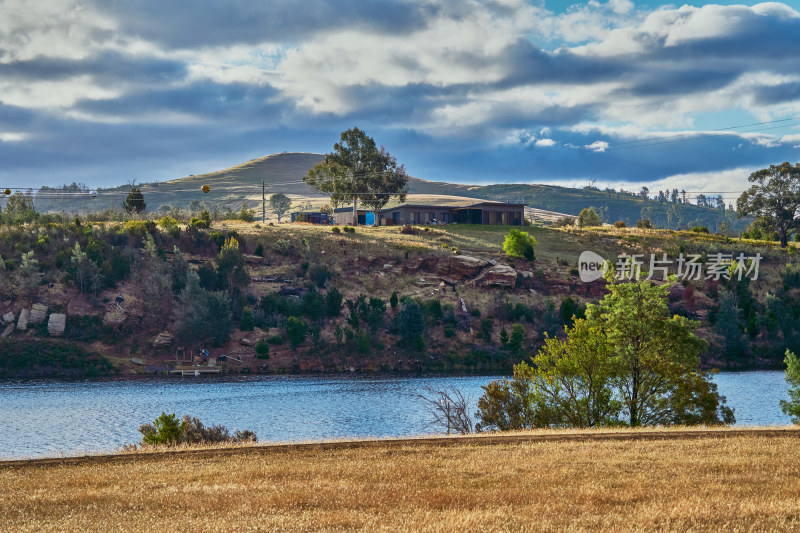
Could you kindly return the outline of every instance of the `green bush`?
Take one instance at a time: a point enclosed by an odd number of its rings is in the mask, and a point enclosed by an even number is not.
[[[165,445],[172,446],[179,444],[208,444],[230,442],[256,442],[256,434],[250,430],[236,431],[232,438],[228,429],[222,425],[206,426],[197,418],[186,415],[180,421],[174,413],[168,415],[163,412],[160,416],[151,423],[140,425],[139,432],[143,435],[142,445],[161,446]]]
[[[255,319],[253,313],[249,307],[244,307],[241,314],[239,328],[242,331],[253,331],[255,326]]]
[[[292,248],[292,245],[290,241],[286,239],[277,239],[273,245],[273,250],[280,255],[287,256],[290,252]]]
[[[340,234],[341,233],[341,229],[337,226],[333,226],[331,229],[332,233],[336,234]]]
[[[636,224],[637,228],[642,229],[653,229],[653,227],[652,222],[648,219],[639,219]]]
[[[709,228],[705,226],[695,226],[691,228],[692,233],[693,232],[700,233],[710,233]]]
[[[577,221],[577,225],[582,228],[587,227],[601,226],[602,222],[601,218],[593,208],[584,208],[579,214]]]
[[[278,334],[277,334],[270,336],[267,340],[268,343],[274,345],[281,345],[284,343],[284,339],[282,335]]]
[[[266,360],[270,358],[269,349],[269,343],[261,338],[256,345],[255,349],[256,357],[257,359]]]
[[[503,250],[508,256],[523,258],[534,261],[535,257],[534,249],[537,243],[536,239],[531,235],[521,230],[513,228],[509,231],[505,238],[503,245]]]
[[[305,339],[308,329],[307,324],[301,319],[291,315],[287,320],[285,326],[286,335],[290,342],[292,349],[296,349]]]
[[[622,229],[626,227],[626,225],[624,221],[620,220],[614,223],[614,227],[618,229]]]

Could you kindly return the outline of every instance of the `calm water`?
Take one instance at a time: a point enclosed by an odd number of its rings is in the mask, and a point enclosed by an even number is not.
[[[480,387],[495,378],[490,376],[468,377],[341,377],[260,376],[234,378],[194,377],[120,381],[64,382],[0,382],[0,458],[67,455],[93,451],[113,451],[122,445],[140,441],[139,424],[155,419],[161,412],[195,415],[207,425],[222,424],[231,429],[253,429],[260,440],[277,441],[317,440],[340,437],[403,436],[433,433],[437,430],[428,426],[428,417],[417,395],[426,387],[456,387],[472,398],[473,406],[482,392]],[[738,425],[779,425],[791,422],[780,410],[779,399],[788,399],[783,373],[778,370],[719,374],[715,378],[720,391],[734,408]]]

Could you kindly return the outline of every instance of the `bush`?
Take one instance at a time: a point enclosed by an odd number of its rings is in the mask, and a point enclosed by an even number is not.
[[[328,281],[331,277],[331,274],[326,265],[315,264],[309,267],[308,273],[308,277],[320,288],[324,288]]]
[[[592,208],[584,208],[579,214],[577,221],[577,225],[582,228],[587,227],[602,226],[602,221],[596,211]]]
[[[331,317],[336,317],[340,315],[343,298],[339,290],[335,287],[331,287],[326,294],[325,298],[326,314]]]
[[[639,219],[636,224],[637,228],[642,229],[653,229],[653,227],[652,222],[648,219]]]
[[[340,234],[341,233],[341,229],[337,226],[333,226],[331,229],[332,233],[336,234]]]
[[[290,252],[292,248],[292,245],[290,241],[286,239],[277,239],[273,245],[273,250],[280,255],[287,256]]]
[[[180,420],[173,414],[168,415],[164,412],[152,423],[140,425],[139,431],[143,436],[142,445],[207,444],[230,442],[256,442],[256,434],[250,430],[236,431],[232,438],[228,429],[222,425],[216,425],[207,427],[197,418],[186,415]]]
[[[470,310],[470,315],[477,318],[481,316],[481,312],[480,309],[476,308],[474,308]]]
[[[255,321],[253,313],[249,307],[244,307],[240,318],[240,322],[239,329],[242,331],[253,331],[255,326]]]
[[[286,335],[290,342],[292,349],[296,349],[304,340],[308,330],[307,324],[301,319],[291,315],[287,320],[285,326]]]
[[[398,303],[398,297],[396,291],[394,291],[391,296],[389,300],[390,305],[393,310],[397,307]]]
[[[575,217],[567,216],[556,219],[552,224],[553,227],[562,227],[573,226],[575,223]]]
[[[402,234],[412,235],[416,235],[419,233],[418,229],[413,226],[410,224],[405,224],[401,227],[400,232]]]
[[[626,225],[624,221],[620,220],[614,223],[614,227],[618,229],[622,229],[626,227]]]
[[[255,255],[262,256],[263,258],[264,253],[264,249],[263,244],[259,242],[254,251]]]
[[[451,324],[446,324],[444,327],[444,336],[447,338],[451,338],[455,337],[456,333],[454,326]]]
[[[282,345],[284,342],[284,338],[280,334],[277,334],[270,336],[267,340],[268,343],[274,345]]]
[[[503,245],[503,250],[508,256],[523,258],[533,261],[535,258],[534,248],[537,243],[536,239],[528,233],[518,229],[511,229],[505,237]]]
[[[705,226],[696,226],[691,228],[692,233],[693,232],[700,233],[710,233],[709,228]]]
[[[264,339],[260,339],[256,345],[255,349],[256,357],[257,359],[266,360],[270,358],[269,349],[269,344]]]
[[[355,233],[356,231],[357,230],[353,227],[345,226],[344,225],[343,230],[346,233]]]

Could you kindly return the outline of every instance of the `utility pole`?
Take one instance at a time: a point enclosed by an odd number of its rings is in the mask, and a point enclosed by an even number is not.
[[[265,203],[265,180],[262,179],[262,225],[265,224],[265,210],[266,212]]]

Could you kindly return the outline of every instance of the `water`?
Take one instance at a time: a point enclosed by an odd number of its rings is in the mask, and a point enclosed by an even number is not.
[[[427,386],[435,388],[456,387],[472,398],[473,407],[482,392],[481,386],[496,378],[492,376],[451,377],[264,376],[223,378],[216,377],[170,377],[142,380],[73,382],[40,381],[0,383],[0,458],[72,455],[87,452],[111,451],[140,440],[139,425],[151,421],[163,412],[197,416],[205,425],[222,424],[231,429],[253,429],[262,441],[296,441],[351,437],[376,437],[420,435],[441,431],[429,426],[429,417],[417,395]],[[734,408],[738,425],[782,425],[791,422],[779,409],[779,400],[788,398],[783,373],[777,370],[718,374],[715,378],[720,391]]]

